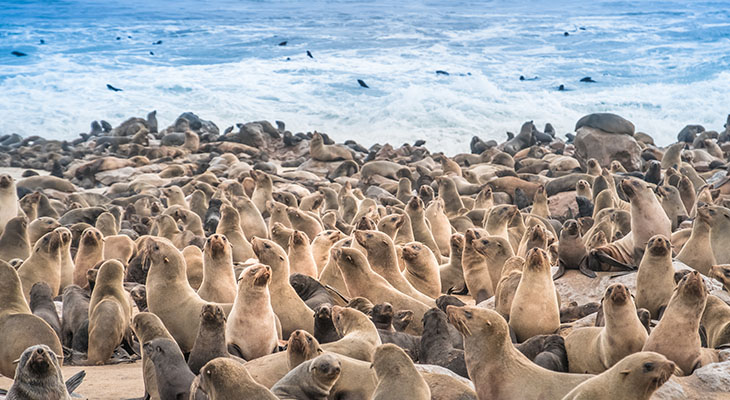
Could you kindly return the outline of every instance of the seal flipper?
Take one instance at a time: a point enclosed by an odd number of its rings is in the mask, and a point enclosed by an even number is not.
[[[85,370],[82,370],[70,377],[65,383],[66,388],[69,394],[72,394],[81,384],[86,376]]]
[[[610,256],[606,254],[599,250],[595,250],[591,252],[589,257],[593,258],[598,264],[592,263],[589,262],[588,266],[591,270],[596,271],[608,271],[600,264],[606,264],[613,267],[617,268],[623,271],[633,271],[637,270],[637,267],[629,265],[622,263]]]
[[[597,276],[594,271],[589,268],[588,258],[587,256],[582,259],[580,264],[579,265],[579,271],[583,274],[591,278],[596,278]]]
[[[242,351],[238,345],[234,343],[230,343],[227,345],[227,349],[229,353],[230,354],[245,360],[244,355],[243,357]]]
[[[562,261],[559,261],[558,265],[558,269],[554,275],[552,277],[553,280],[556,280],[563,276],[565,272],[565,267]]]
[[[464,285],[462,288],[458,289],[454,288],[456,287],[449,288],[449,290],[447,292],[448,295],[466,295],[469,293],[468,289],[464,283]]]

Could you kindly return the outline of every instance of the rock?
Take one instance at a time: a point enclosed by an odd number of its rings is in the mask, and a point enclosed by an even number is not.
[[[633,123],[615,114],[609,113],[594,113],[582,117],[576,124],[575,128],[576,132],[582,127],[591,127],[608,133],[634,135],[635,129]]]
[[[634,136],[636,140],[645,144],[648,144],[655,145],[654,140],[651,136],[646,133],[642,132],[636,132]]]
[[[641,149],[632,135],[618,135],[607,132],[597,128],[584,126],[577,129],[577,135],[574,142],[575,148],[575,156],[583,167],[585,167],[587,160],[594,157],[604,167],[609,167],[611,162],[615,160],[620,162],[627,171],[638,171],[641,167]]]
[[[218,127],[211,121],[205,120],[200,118],[195,114],[191,112],[185,112],[178,117],[178,120],[183,119],[187,120],[189,124],[190,129],[202,135],[204,134],[209,137],[212,136],[217,137],[220,132]],[[177,119],[176,122],[174,125],[177,125]]]
[[[230,141],[240,143],[258,148],[263,148],[265,145],[265,135],[268,136],[265,132],[261,124],[257,123],[246,123],[239,126],[239,132],[231,132],[222,137],[221,140],[226,141]]]
[[[375,199],[379,201],[381,198],[386,197],[393,198],[394,196],[386,190],[378,186],[372,185],[367,188],[364,194],[368,198]]]
[[[570,212],[572,212],[572,218],[575,218],[578,214],[578,206],[576,202],[576,191],[570,191],[559,193],[549,197],[548,202],[549,210],[552,217],[566,217],[570,216]]]
[[[674,376],[654,393],[651,399],[656,400],[703,399],[726,399],[730,390],[730,361],[710,364],[696,370],[691,376],[681,377]]]

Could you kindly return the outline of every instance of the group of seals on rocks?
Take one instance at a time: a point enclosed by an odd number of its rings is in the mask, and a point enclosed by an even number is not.
[[[52,176],[0,177],[0,374],[16,378],[7,398],[69,398],[59,360],[65,364],[102,365],[139,359],[148,398],[439,399],[579,399],[648,398],[676,375],[688,375],[723,358],[719,350],[730,343],[730,297],[706,286],[712,277],[730,287],[730,252],[725,244],[730,223],[730,192],[727,174],[728,136],[697,129],[682,130],[681,144],[662,149],[627,120],[612,114],[590,114],[577,122],[575,143],[589,134],[618,135],[635,144],[639,163],[614,161],[604,165],[557,137],[549,123],[541,133],[530,120],[504,143],[473,139],[470,154],[447,155],[429,152],[422,141],[397,147],[377,144],[368,149],[351,140],[339,145],[323,132],[292,134],[283,123],[251,122],[219,132],[217,125],[186,112],[169,127],[158,131],[156,116],[129,119],[114,129],[96,128],[71,143],[35,138],[1,145],[0,164],[54,171]],[[678,272],[673,258],[686,265]]]

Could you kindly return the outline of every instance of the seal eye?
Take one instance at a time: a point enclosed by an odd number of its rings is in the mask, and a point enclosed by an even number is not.
[[[464,311],[464,315],[467,319],[471,319],[472,317],[473,316],[471,311]]]
[[[649,362],[647,363],[645,363],[643,367],[645,373],[646,372],[650,372],[654,370],[654,366],[653,363]]]

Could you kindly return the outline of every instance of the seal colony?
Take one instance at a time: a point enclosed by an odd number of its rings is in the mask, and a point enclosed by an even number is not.
[[[64,386],[61,365],[108,365],[127,361],[138,364],[148,398],[415,399],[554,399],[675,398],[674,394],[728,395],[730,387],[690,379],[696,374],[728,373],[730,366],[722,349],[730,345],[730,296],[720,288],[730,287],[730,177],[728,171],[730,124],[718,133],[693,124],[680,131],[677,143],[663,149],[618,114],[592,114],[580,119],[565,142],[548,123],[542,133],[531,120],[501,143],[472,138],[469,152],[451,156],[430,152],[421,140],[398,147],[377,144],[367,148],[351,140],[338,145],[326,133],[291,133],[282,122],[255,121],[223,129],[188,112],[159,130],[155,111],[143,118],[131,118],[116,127],[94,121],[91,132],[71,142],[7,135],[0,138],[0,165],[50,171],[45,177],[27,169],[20,180],[0,174],[0,373],[15,379],[7,398],[69,399],[80,378]]]

